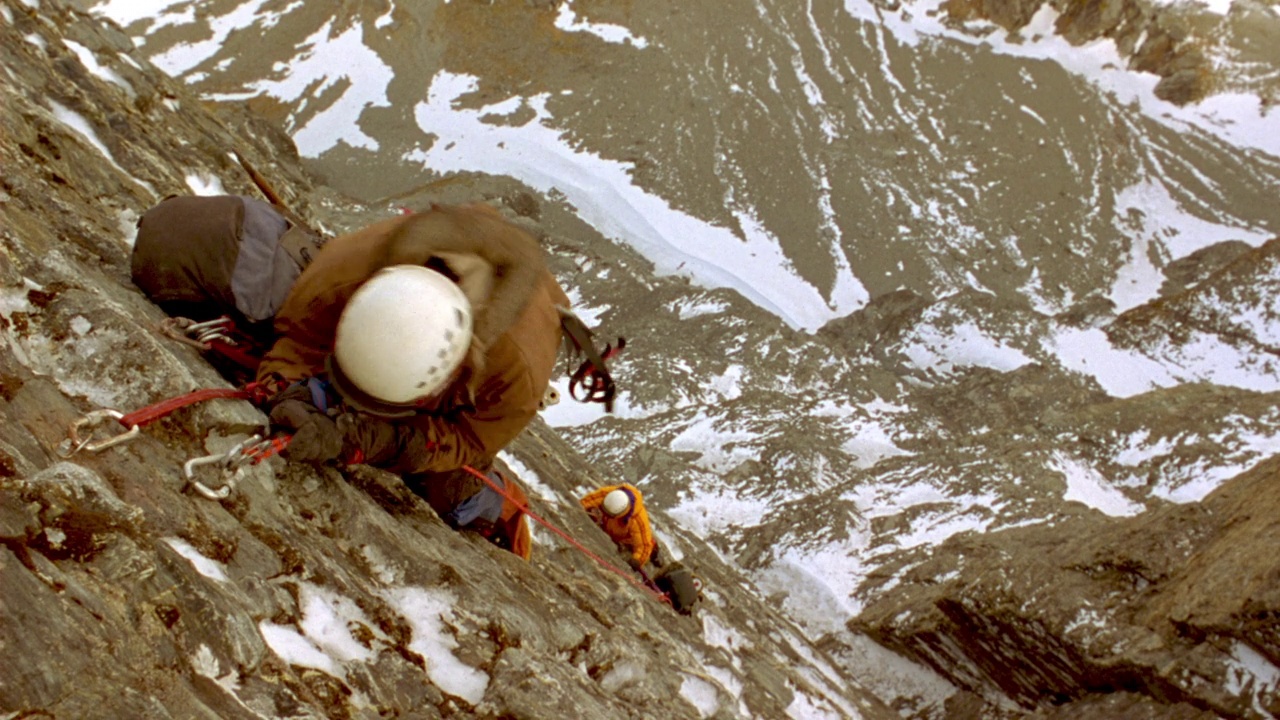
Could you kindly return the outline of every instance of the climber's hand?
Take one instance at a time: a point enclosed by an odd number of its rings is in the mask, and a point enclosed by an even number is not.
[[[321,412],[311,403],[300,400],[289,399],[279,403],[271,411],[270,418],[273,429],[291,433],[292,437],[286,449],[280,454],[288,460],[303,462],[320,463],[339,458],[343,450],[343,436],[334,421]]]

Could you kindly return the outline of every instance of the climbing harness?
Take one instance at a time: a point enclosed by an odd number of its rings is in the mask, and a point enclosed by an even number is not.
[[[485,482],[488,486],[513,504],[522,512],[560,537],[605,568],[624,578],[633,585],[644,590],[660,602],[670,605],[670,598],[654,586],[639,582],[630,574],[607,561],[591,551],[562,530],[556,527],[530,510],[526,504],[520,502],[485,474],[478,471],[472,467],[464,465],[463,470]]]
[[[267,458],[278,453],[288,446],[292,436],[281,436],[265,439],[260,435],[256,434],[223,452],[189,459],[183,466],[183,477],[195,490],[208,499],[217,500],[226,499],[234,489],[236,482],[242,477],[246,467],[259,464]],[[214,489],[194,477],[196,468],[210,465],[218,465],[223,483],[221,487]]]

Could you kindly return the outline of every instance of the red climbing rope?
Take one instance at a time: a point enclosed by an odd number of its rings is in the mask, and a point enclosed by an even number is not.
[[[588,549],[565,532],[554,526],[530,510],[527,505],[521,503],[486,475],[469,466],[464,465],[463,470],[480,479],[513,504],[522,512],[559,536],[571,545],[607,569],[619,575],[635,586],[644,590],[659,601],[669,605],[670,601],[665,594],[637,580],[630,574],[610,563]]]
[[[209,388],[195,391],[185,395],[167,399],[127,414],[119,418],[119,422],[127,428],[145,425],[161,418],[180,408],[208,400],[224,398],[244,399],[250,397],[245,389],[221,388]]]
[[[261,403],[268,393],[264,386],[258,383],[249,383],[241,388],[210,388],[197,390],[187,394],[164,400],[122,416],[118,421],[127,428],[145,425],[169,414],[180,408],[213,399],[248,399],[257,404]]]
[[[262,404],[271,393],[271,388],[252,381],[241,388],[212,388],[197,390],[182,396],[167,399],[127,414],[108,409],[93,411],[71,423],[67,439],[59,447],[59,454],[68,457],[83,449],[97,452],[137,437],[142,426],[155,421],[180,408],[211,399],[247,399],[256,404]],[[112,418],[126,428],[126,432],[101,440],[93,440],[93,427]],[[89,437],[81,439],[80,430],[89,427]]]

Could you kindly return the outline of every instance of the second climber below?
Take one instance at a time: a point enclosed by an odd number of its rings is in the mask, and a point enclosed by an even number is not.
[[[653,533],[640,491],[632,485],[624,483],[617,485],[604,486],[584,496],[580,501],[583,508],[614,542],[622,550],[630,553],[628,563],[634,570],[641,571],[647,563],[656,568],[662,566],[659,549]]]

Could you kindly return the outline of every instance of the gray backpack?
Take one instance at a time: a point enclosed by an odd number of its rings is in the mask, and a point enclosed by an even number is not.
[[[226,315],[247,327],[270,323],[282,305],[295,280],[320,247],[320,240],[310,229],[290,221],[272,205],[250,196],[170,196],[146,212],[138,222],[138,232],[131,258],[132,282],[169,315],[203,321]]]
[[[672,561],[664,565],[652,578],[653,583],[668,597],[674,610],[685,615],[691,615],[695,606],[701,599],[702,581],[690,570],[677,561]]]

